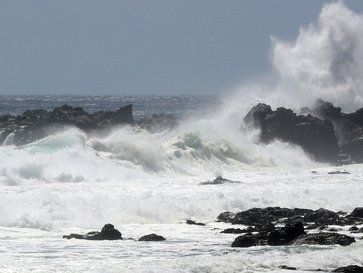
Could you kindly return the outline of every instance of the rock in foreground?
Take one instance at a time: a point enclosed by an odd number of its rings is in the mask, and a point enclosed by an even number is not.
[[[363,268],[362,266],[354,265],[348,265],[350,266],[342,267],[338,268],[332,271],[333,272],[350,273],[363,273]]]

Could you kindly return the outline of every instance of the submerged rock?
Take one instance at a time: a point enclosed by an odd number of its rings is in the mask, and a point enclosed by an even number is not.
[[[141,237],[138,241],[165,241],[166,239],[162,236],[152,233],[153,234],[149,234]]]
[[[329,172],[327,173],[332,175],[335,174],[351,174],[349,172],[345,171],[330,171],[332,172]]]
[[[122,238],[122,234],[117,229],[116,230],[112,224],[107,224],[102,228],[101,232],[96,231],[90,232],[84,235],[78,234],[76,234],[64,235],[63,238],[68,239],[72,239],[72,238],[76,239],[93,240],[121,240]]]
[[[354,265],[350,265],[345,267],[340,267],[332,271],[333,272],[350,273],[363,273],[363,268],[362,266]]]
[[[291,270],[298,270],[296,269],[298,268],[289,266],[283,265],[279,266],[280,269]]]
[[[212,181],[208,181],[200,183],[200,185],[217,185],[229,183],[231,184],[236,183],[242,183],[238,181],[234,181],[227,179],[223,178],[222,176],[218,176],[217,178]]]

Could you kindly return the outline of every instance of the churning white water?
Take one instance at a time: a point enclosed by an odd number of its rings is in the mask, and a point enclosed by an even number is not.
[[[266,145],[256,143],[258,131],[245,131],[242,125],[242,119],[249,107],[261,100],[276,105],[296,107],[309,104],[319,97],[332,101],[350,111],[362,106],[363,95],[362,84],[363,58],[362,15],[354,14],[341,2],[324,5],[317,22],[301,28],[296,41],[281,41],[274,37],[272,48],[272,60],[275,79],[274,83],[246,84],[216,112],[205,117],[193,117],[182,121],[179,127],[173,130],[151,134],[138,128],[126,127],[115,128],[107,137],[86,134],[72,127],[30,144],[18,147],[11,146],[11,138],[0,150],[0,272],[264,272],[279,271],[278,266],[285,264],[307,271],[320,268],[329,270],[341,266],[361,263],[363,259],[363,240],[347,247],[295,246],[271,247],[254,247],[247,249],[232,249],[230,245],[236,235],[219,233],[226,225],[214,222],[218,214],[226,210],[238,211],[255,207],[278,206],[351,211],[355,207],[363,205],[363,165],[335,167],[314,162],[298,147],[286,143],[276,142]],[[124,238],[135,238],[154,232],[168,238],[165,242],[142,243],[131,240],[102,242],[62,239],[62,235],[73,232],[83,233],[99,229],[107,222],[113,223],[123,234]],[[217,174],[242,183],[221,185],[199,185],[200,182],[213,179]],[[183,221],[190,218],[206,222],[206,227],[186,226]],[[331,170],[347,170],[351,175],[327,175]]]

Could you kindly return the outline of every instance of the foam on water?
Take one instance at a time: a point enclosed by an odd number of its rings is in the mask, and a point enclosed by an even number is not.
[[[183,120],[178,128],[171,131],[151,133],[129,126],[115,128],[108,136],[88,135],[74,128],[69,128],[33,143],[18,147],[11,146],[11,136],[0,149],[0,272],[50,272],[166,272],[278,272],[278,266],[282,264],[299,267],[305,270],[321,268],[326,269],[362,262],[363,245],[361,241],[349,247],[258,247],[245,250],[234,250],[229,247],[235,236],[220,234],[219,225],[213,222],[219,213],[226,210],[238,211],[255,207],[278,206],[351,211],[355,207],[360,206],[363,199],[362,165],[335,167],[314,162],[298,147],[277,141],[267,145],[257,144],[258,131],[247,131],[242,126],[242,119],[250,107],[262,99],[274,106],[281,105],[297,107],[308,104],[320,96],[350,110],[361,106],[362,100],[362,16],[353,13],[341,2],[325,4],[317,22],[301,29],[295,41],[274,40],[272,50],[273,81],[247,84],[221,105],[219,110],[202,117],[193,116]],[[61,239],[62,234],[100,229],[107,222],[113,223],[127,237],[135,237],[154,232],[167,236],[168,240],[161,244],[142,244],[133,241],[111,242],[90,242]],[[217,174],[242,183],[219,185],[199,185]],[[189,227],[179,223],[191,218],[208,222],[206,227]],[[331,170],[347,170],[350,175],[328,175]]]

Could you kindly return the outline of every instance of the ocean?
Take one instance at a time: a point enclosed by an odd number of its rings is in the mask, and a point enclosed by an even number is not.
[[[109,96],[10,96],[1,98],[0,114],[18,114],[28,109],[40,108],[49,109],[65,104],[84,107],[87,111],[112,110],[133,102],[136,119],[161,112],[178,116],[181,125],[173,129],[151,133],[142,129],[129,126],[114,128],[111,134],[101,137],[87,134],[75,128],[65,129],[38,141],[18,147],[9,144],[0,148],[0,272],[246,272],[280,272],[279,265],[298,266],[300,273],[318,269],[329,270],[350,264],[360,264],[363,259],[363,240],[348,246],[261,246],[237,249],[230,246],[237,235],[219,233],[230,224],[216,222],[216,217],[223,211],[236,212],[254,207],[278,206],[292,208],[296,207],[315,209],[322,208],[349,212],[363,203],[362,165],[333,166],[315,162],[298,147],[277,141],[267,145],[257,144],[258,131],[245,131],[241,126],[248,107],[230,107],[230,103],[213,96],[139,96],[131,97]],[[124,238],[136,238],[152,232],[166,237],[165,242],[140,242],[132,240],[104,241],[67,240],[62,238],[63,234],[80,233],[101,229],[105,223],[112,223],[122,234]],[[200,185],[201,182],[212,180],[219,175],[242,183],[215,185]],[[204,222],[206,226],[191,226],[184,223],[188,219]],[[329,175],[328,171],[349,171],[350,175]]]

